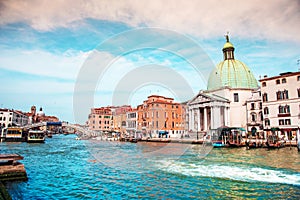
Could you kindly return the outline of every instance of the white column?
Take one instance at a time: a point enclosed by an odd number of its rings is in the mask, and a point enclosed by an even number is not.
[[[207,109],[205,106],[204,111],[204,131],[207,131]]]
[[[213,105],[211,108],[211,129],[215,129],[216,128],[215,125],[215,121],[214,123],[215,119],[214,120],[215,116],[215,108]]]
[[[192,108],[191,117],[192,117],[191,120],[192,118],[191,123],[191,130],[193,131],[195,127],[194,122],[195,124],[195,120],[194,113],[195,113],[194,108]]]
[[[228,125],[227,124],[227,109],[224,105],[224,117],[223,115],[224,119],[224,126]]]
[[[192,111],[193,110],[189,109],[189,121],[188,122],[189,126],[188,127],[188,131],[192,129]]]
[[[200,123],[200,108],[198,108],[197,111],[198,112],[197,116],[198,120],[197,118],[198,122],[198,130],[196,131],[200,131],[201,130]]]
[[[227,120],[225,125],[227,126],[231,126],[230,121],[230,111],[228,107],[226,109],[227,116]]]

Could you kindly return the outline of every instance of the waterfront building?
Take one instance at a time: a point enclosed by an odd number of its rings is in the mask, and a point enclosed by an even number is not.
[[[29,123],[29,119],[28,116],[21,111],[10,109],[0,109],[0,127],[5,128],[13,126],[24,126],[28,124]]]
[[[271,132],[277,132],[280,136],[287,140],[295,139],[297,130],[300,125],[300,72],[285,72],[287,73],[282,73],[278,76],[269,77],[265,76],[259,80],[261,84],[262,106],[264,122],[264,130],[267,134],[271,134]]]
[[[132,110],[127,112],[126,115],[126,133],[127,135],[125,136],[134,137],[139,136],[141,135],[141,131],[137,131],[138,117],[138,110],[136,109],[132,109]]]
[[[251,97],[253,91],[259,88],[257,81],[248,66],[242,62],[235,59],[234,51],[235,49],[233,45],[229,40],[229,36],[226,34],[226,42],[222,48],[224,60],[217,65],[210,74],[206,91],[201,91],[192,99],[187,104],[187,108],[188,130],[191,132],[207,131],[210,129],[215,129],[222,126],[239,127],[246,129],[247,123],[245,102]]]
[[[259,138],[266,138],[266,136],[263,131],[263,118],[262,107],[261,90],[259,89],[253,91],[251,96],[250,98],[246,100],[246,110],[247,128],[247,132],[251,134],[252,137]]]
[[[149,98],[143,102],[143,104],[137,106],[138,118],[138,124],[137,129],[142,132],[143,137],[159,137],[161,133],[168,137],[181,137],[184,131],[183,110],[181,104],[173,101],[175,99],[157,95],[152,95],[147,97]]]
[[[113,119],[112,114],[111,107],[101,107],[99,108],[93,108],[92,107],[91,112],[88,117],[88,126],[90,130],[101,131],[111,131],[113,128]]]
[[[113,131],[120,133],[121,135],[125,135],[126,133],[126,124],[127,112],[132,110],[131,106],[129,105],[125,105],[121,106],[111,107],[112,114],[113,118]]]

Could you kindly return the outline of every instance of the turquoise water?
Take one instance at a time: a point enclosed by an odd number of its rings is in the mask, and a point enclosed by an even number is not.
[[[6,183],[7,188],[13,199],[121,199],[136,198],[159,199],[180,199],[195,198],[204,199],[208,198],[213,199],[245,198],[250,199],[300,199],[300,155],[295,148],[287,148],[269,151],[265,149],[248,150],[242,149],[214,149],[204,158],[203,147],[199,145],[144,143],[131,143],[109,142],[94,140],[87,141],[81,140],[75,140],[75,135],[54,135],[53,138],[48,138],[45,144],[7,143],[0,143],[0,153],[18,153],[24,156],[23,162],[27,171],[29,180],[25,182]]]

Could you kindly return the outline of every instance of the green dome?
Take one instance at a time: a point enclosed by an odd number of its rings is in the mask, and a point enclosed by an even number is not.
[[[247,65],[240,61],[233,59],[230,59],[222,61],[216,67],[211,73],[209,77],[207,90],[213,90],[223,88],[221,87],[242,88],[251,89],[258,88],[258,84],[257,81]]]

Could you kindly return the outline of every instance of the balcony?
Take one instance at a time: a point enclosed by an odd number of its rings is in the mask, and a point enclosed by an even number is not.
[[[289,113],[280,113],[279,112],[278,117],[290,117],[292,115]]]

